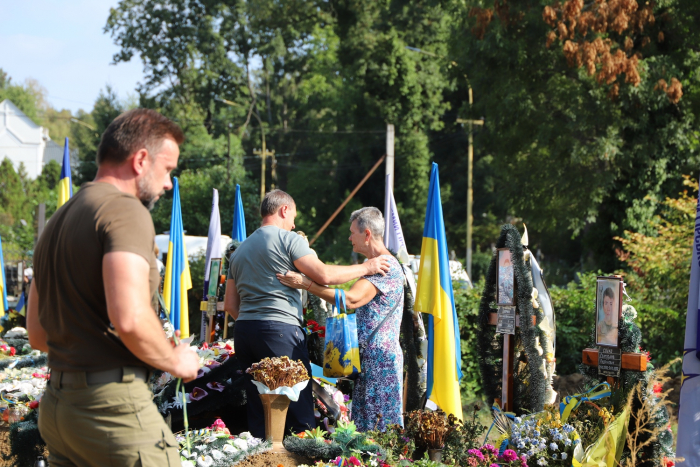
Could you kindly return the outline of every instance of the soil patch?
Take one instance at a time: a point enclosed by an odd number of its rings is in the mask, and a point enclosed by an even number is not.
[[[242,467],[276,467],[280,466],[287,467],[294,467],[303,464],[313,465],[314,462],[304,457],[290,453],[276,453],[267,452],[249,457],[236,465]]]
[[[567,396],[576,394],[581,392],[583,387],[584,375],[577,373],[575,374],[562,376],[558,375],[553,377],[553,388],[558,394],[558,398],[562,399]]]
[[[672,423],[677,423],[678,413],[680,394],[680,389],[682,381],[682,377],[680,375],[671,379],[664,385],[663,390],[664,392],[672,388],[668,395],[668,400],[672,403],[669,407],[671,418]]]

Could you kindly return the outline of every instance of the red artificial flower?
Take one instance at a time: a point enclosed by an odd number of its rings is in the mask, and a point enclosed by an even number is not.
[[[663,390],[663,388],[661,384],[657,383],[653,385],[653,392],[656,394],[660,394]]]
[[[348,459],[350,463],[351,464],[357,466],[361,466],[361,462],[354,456],[352,456]]]
[[[227,350],[233,350],[233,346],[231,346],[231,345],[227,343],[224,348]]]
[[[39,407],[39,401],[35,400],[34,400],[29,403],[29,408],[33,410]]]
[[[309,326],[313,328],[317,326],[318,326],[318,322],[314,320],[308,320],[307,322],[307,326]]]
[[[662,462],[662,466],[665,467],[674,467],[675,465],[675,464],[674,460],[670,459],[669,459],[666,457],[664,457]]]
[[[209,347],[207,342],[205,342],[203,343],[201,348],[204,349],[208,349]]]
[[[16,353],[16,349],[14,347],[10,347],[9,355],[12,356],[14,356]]]

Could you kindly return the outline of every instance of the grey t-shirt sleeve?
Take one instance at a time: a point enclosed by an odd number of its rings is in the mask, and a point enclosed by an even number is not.
[[[287,236],[286,240],[287,246],[292,262],[293,262],[303,257],[314,253],[308,244],[306,240],[299,235],[291,231]]]

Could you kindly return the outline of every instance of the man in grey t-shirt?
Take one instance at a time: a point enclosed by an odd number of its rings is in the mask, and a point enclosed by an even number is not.
[[[303,320],[300,294],[297,290],[284,286],[276,278],[276,273],[283,274],[290,270],[303,273],[319,284],[341,284],[366,275],[383,274],[390,268],[387,259],[379,257],[358,265],[346,266],[326,265],[320,261],[302,237],[291,231],[295,228],[296,206],[291,196],[280,190],[273,190],[265,196],[260,208],[262,219],[261,227],[243,242],[232,255],[226,289],[225,309],[236,321],[234,333],[234,343],[236,355],[243,369],[267,357],[288,356],[292,359],[302,361],[310,374],[311,370],[305,335],[302,328]],[[295,434],[314,427],[315,423],[311,385],[307,385],[297,402],[290,403],[285,431],[292,430]],[[263,410],[257,390],[247,375],[247,408],[249,429],[252,435],[259,438],[265,438]]]

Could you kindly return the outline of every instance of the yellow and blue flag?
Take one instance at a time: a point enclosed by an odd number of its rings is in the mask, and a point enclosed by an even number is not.
[[[168,253],[165,272],[163,291],[163,298],[169,312],[169,316],[175,330],[180,330],[180,338],[189,337],[189,317],[187,291],[192,288],[192,284],[184,238],[184,232],[181,209],[178,179],[174,177],[173,196]]]
[[[428,367],[427,396],[445,412],[462,420],[462,409],[459,382],[462,377],[460,335],[454,299],[440,192],[438,166],[433,162],[432,167],[422,245],[415,304],[414,310],[428,314]]]
[[[7,311],[8,311],[7,290],[5,272],[3,253],[2,246],[2,240],[0,236],[0,293],[1,297],[0,306],[0,317],[4,316]]]
[[[66,136],[65,141],[63,159],[61,173],[57,187],[58,189],[58,197],[57,208],[59,208],[69,200],[73,196],[71,171],[69,151],[69,140]]]
[[[15,308],[15,312],[21,315],[22,316],[26,316],[26,304],[25,295],[23,291],[22,293],[21,291],[19,300]]]
[[[246,226],[240,189],[240,185],[236,184],[233,222],[232,235],[232,239],[241,242],[246,239]]]

